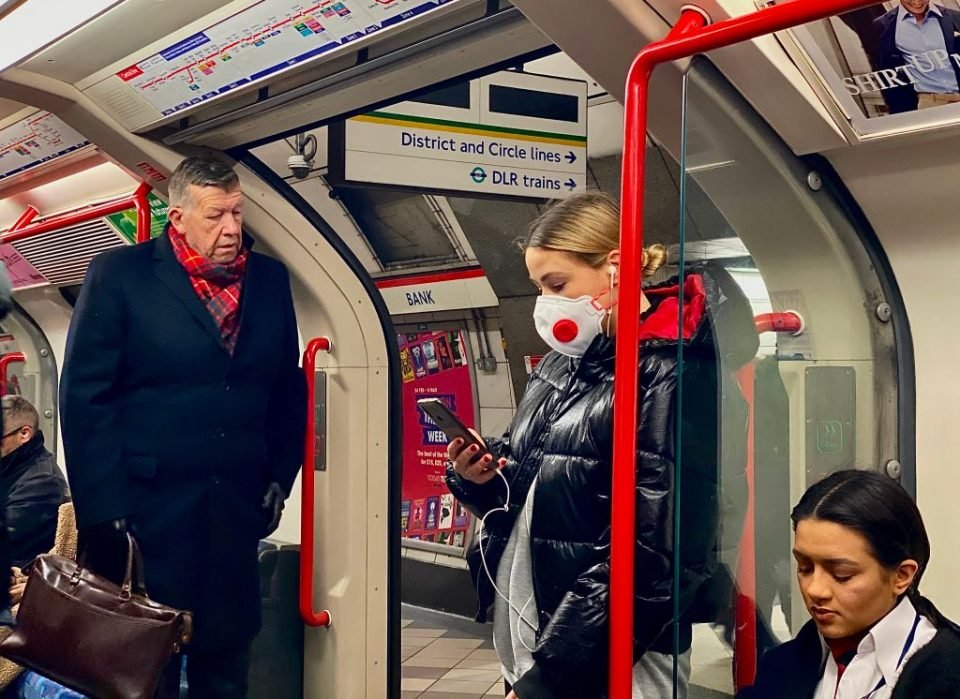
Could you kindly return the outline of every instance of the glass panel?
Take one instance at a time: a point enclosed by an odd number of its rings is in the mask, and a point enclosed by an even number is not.
[[[705,689],[727,696],[752,683],[759,656],[790,637],[809,619],[796,586],[791,553],[790,509],[807,487],[828,473],[845,468],[877,469],[898,456],[895,354],[892,324],[880,321],[872,310],[884,299],[879,279],[857,234],[817,175],[791,154],[709,62],[698,57],[686,76],[680,157],[682,173],[680,237],[672,259],[686,274],[683,317],[688,328],[700,328],[682,345],[678,386],[674,568],[679,609],[673,624],[677,665],[682,680],[689,662],[689,690],[679,689],[675,696],[702,696]],[[700,293],[706,302],[702,321],[696,304]],[[765,333],[771,323],[783,331]]]

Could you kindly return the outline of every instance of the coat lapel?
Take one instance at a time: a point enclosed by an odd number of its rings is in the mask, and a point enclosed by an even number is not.
[[[955,34],[956,30],[952,16],[948,14],[946,9],[938,6],[941,13],[939,21],[944,38],[945,48],[948,54],[952,57],[954,52],[955,40]]]
[[[168,237],[166,231],[156,240],[154,254],[155,264],[154,269],[155,273],[160,280],[184,306],[201,326],[208,332],[219,347],[224,350],[219,329],[212,317],[200,300],[195,291],[186,272],[177,260]]]

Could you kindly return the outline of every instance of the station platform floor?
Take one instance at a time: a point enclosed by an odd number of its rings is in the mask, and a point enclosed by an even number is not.
[[[401,681],[402,699],[478,699],[482,697],[504,697],[503,681],[492,639],[492,624],[481,625],[465,618],[403,604],[401,613],[402,621],[401,644],[402,677]],[[731,654],[708,625],[698,625],[695,629],[693,672],[688,699],[729,699],[732,695],[730,672]]]

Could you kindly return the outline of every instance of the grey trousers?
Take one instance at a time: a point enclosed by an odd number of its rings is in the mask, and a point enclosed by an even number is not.
[[[678,671],[678,693],[673,695],[673,655],[647,651],[633,667],[633,684],[632,699],[687,699],[691,669],[691,650],[690,649],[677,657]]]

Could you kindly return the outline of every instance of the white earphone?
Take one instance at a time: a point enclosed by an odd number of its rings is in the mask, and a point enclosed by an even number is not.
[[[534,599],[533,593],[519,610],[498,587],[488,567],[484,552],[482,535],[487,517],[496,512],[509,512],[511,493],[510,485],[499,467],[495,473],[504,481],[506,492],[505,505],[493,509],[486,513],[480,520],[480,537],[478,545],[482,565],[485,573],[497,595],[508,605],[509,609],[518,615],[517,624],[517,638],[526,650],[533,654],[534,649],[527,645],[521,632],[521,621],[525,624],[536,634],[538,627],[524,617],[527,608]],[[524,517],[527,528],[528,539],[530,532],[530,521],[525,515]],[[527,508],[523,507],[525,513]]]
[[[615,284],[615,276],[617,272],[617,267],[613,264],[609,264],[607,270],[610,278],[609,291],[612,300],[613,291]],[[608,309],[606,316],[606,326],[605,331],[609,336],[610,327],[612,316]]]

